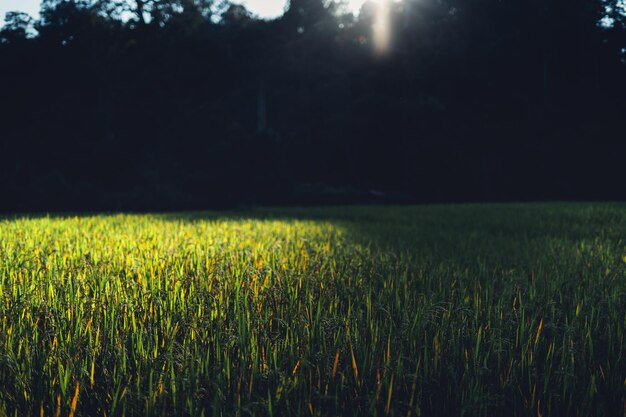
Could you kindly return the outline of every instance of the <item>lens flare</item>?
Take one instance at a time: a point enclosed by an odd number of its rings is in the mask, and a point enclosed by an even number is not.
[[[390,46],[390,23],[391,18],[390,1],[386,0],[380,0],[375,3],[375,18],[373,26],[373,31],[374,47],[377,54],[382,55],[388,51]]]

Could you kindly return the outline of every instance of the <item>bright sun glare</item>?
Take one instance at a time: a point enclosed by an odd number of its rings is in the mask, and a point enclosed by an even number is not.
[[[383,54],[388,50],[390,41],[390,9],[388,1],[378,1],[376,4],[376,9],[375,22],[373,27],[374,35],[374,43],[375,49],[378,54]]]

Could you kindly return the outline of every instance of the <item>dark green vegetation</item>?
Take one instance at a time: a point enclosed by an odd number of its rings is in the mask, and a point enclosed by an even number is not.
[[[225,215],[214,213],[4,219],[0,227],[0,415],[216,415],[573,416],[624,416],[626,365],[624,335],[626,328],[626,206],[607,204],[540,204],[256,210]]]
[[[389,0],[389,48],[385,54],[375,53],[376,0],[367,3],[358,17],[342,15],[334,3],[326,0],[291,0],[285,16],[270,22],[255,19],[241,7],[221,0],[45,0],[37,22],[24,15],[10,15],[0,37],[0,212],[182,210],[231,207],[241,204],[371,203],[422,203],[545,200],[626,200],[625,128],[626,100],[626,11],[623,0]],[[36,28],[40,35],[29,40],[28,29]]]

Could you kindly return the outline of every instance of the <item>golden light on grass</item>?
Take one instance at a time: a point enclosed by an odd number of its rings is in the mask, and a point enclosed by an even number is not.
[[[492,414],[525,417],[563,408],[591,416],[622,415],[623,402],[603,402],[604,394],[622,400],[625,370],[623,296],[626,291],[623,260],[626,212],[621,205],[491,205],[255,210],[246,213],[88,216],[0,219],[0,415],[80,416],[209,415],[233,415],[247,407],[263,415],[360,415],[364,403],[374,416],[453,415],[460,409],[473,409],[477,397]],[[485,378],[496,397],[486,397]],[[538,271],[534,280],[527,280],[528,270]]]

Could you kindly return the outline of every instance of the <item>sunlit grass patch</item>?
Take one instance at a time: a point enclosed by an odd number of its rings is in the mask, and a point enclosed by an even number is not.
[[[0,220],[0,415],[246,415],[621,415],[624,411],[626,367],[624,336],[626,320],[625,208],[612,205],[507,205],[485,206],[258,210],[221,216],[215,213],[22,218]]]

